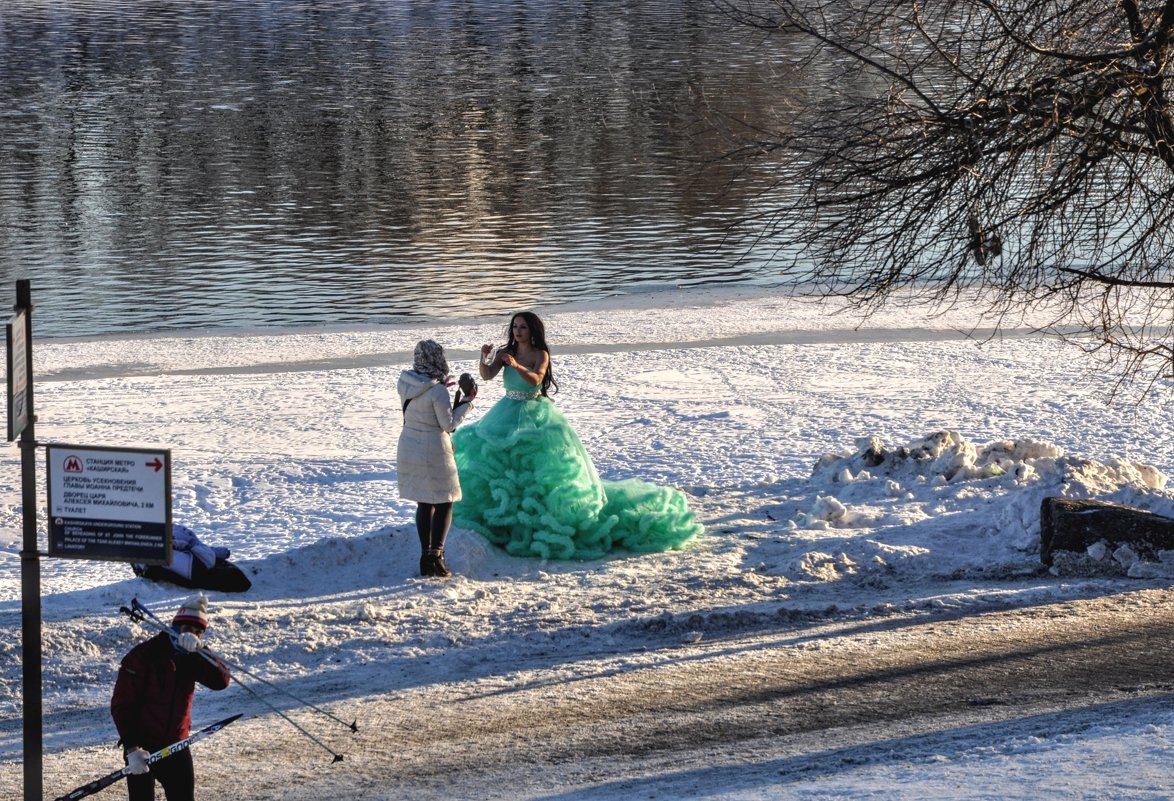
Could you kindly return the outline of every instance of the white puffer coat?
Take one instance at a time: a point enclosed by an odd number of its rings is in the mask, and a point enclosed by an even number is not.
[[[460,500],[461,492],[450,435],[471,408],[471,403],[462,404],[454,411],[447,387],[434,378],[411,370],[401,372],[397,387],[401,403],[409,400],[404,416],[403,428],[398,441],[397,472],[400,498],[424,503],[445,503]]]

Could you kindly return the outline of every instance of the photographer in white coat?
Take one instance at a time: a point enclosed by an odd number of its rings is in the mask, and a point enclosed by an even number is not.
[[[444,545],[451,524],[453,503],[462,497],[450,434],[469,412],[478,388],[471,378],[462,375],[462,387],[457,391],[455,401],[449,394],[450,375],[443,348],[432,339],[417,342],[414,352],[413,369],[401,372],[397,387],[403,407],[404,421],[398,443],[397,472],[400,497],[417,502],[416,524],[421,546],[420,575],[428,577],[449,577],[451,573],[444,561]]]

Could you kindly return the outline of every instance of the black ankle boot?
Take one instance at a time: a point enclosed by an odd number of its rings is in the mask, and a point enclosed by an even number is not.
[[[445,564],[443,556],[443,549],[428,552],[427,558],[431,560],[431,571],[428,575],[435,577],[439,577],[446,578],[451,576],[452,574]]]
[[[429,577],[433,575],[433,558],[426,553],[420,557],[419,568],[420,576],[425,577]]]

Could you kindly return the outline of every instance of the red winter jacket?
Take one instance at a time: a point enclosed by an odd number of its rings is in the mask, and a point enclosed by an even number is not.
[[[214,665],[199,654],[181,652],[174,646],[168,633],[163,632],[133,648],[122,660],[111,702],[111,713],[123,745],[128,749],[140,747],[152,752],[188,736],[190,731],[190,715],[196,680],[213,691],[227,688],[230,678],[229,670],[219,661]]]

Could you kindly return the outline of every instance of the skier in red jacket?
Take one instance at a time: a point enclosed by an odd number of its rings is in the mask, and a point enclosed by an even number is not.
[[[194,772],[190,750],[185,749],[149,766],[146,761],[151,753],[188,736],[190,732],[190,717],[195,681],[213,690],[225,689],[231,680],[228,668],[216,658],[210,661],[197,651],[208,624],[206,597],[197,594],[181,606],[171,624],[176,633],[163,632],[136,646],[122,660],[111,702],[111,711],[131,773],[127,778],[129,801],[154,801],[154,785],[157,780],[163,787],[167,801],[194,801]]]

